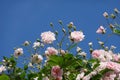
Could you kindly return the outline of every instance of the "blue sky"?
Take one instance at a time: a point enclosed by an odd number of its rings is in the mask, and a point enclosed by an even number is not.
[[[113,12],[114,7],[115,8],[118,8],[120,11],[120,1],[118,0],[74,0],[0,0],[0,56],[8,56],[14,52],[13,48],[20,45],[21,44],[26,40],[30,40],[33,42],[38,38],[40,37],[41,32],[47,31],[51,29],[49,26],[49,23],[52,22],[57,26],[54,27],[58,28],[58,20],[62,20],[65,24],[67,24],[72,21],[74,23],[78,30],[82,30],[86,36],[85,39],[80,45],[87,53],[88,51],[88,45],[87,47],[88,42],[92,41],[93,42],[95,47],[97,48],[96,43],[97,45],[97,41],[96,39],[97,37],[101,37],[103,35],[100,35],[96,34],[96,31],[99,26],[102,25],[108,29],[108,27],[106,23],[106,21],[102,15],[104,11],[107,11],[109,13]],[[107,44],[110,45],[114,43],[116,47],[120,45],[120,39],[118,36],[114,36],[108,40]],[[120,46],[116,49],[119,51],[120,50]],[[106,36],[104,36],[103,41]]]

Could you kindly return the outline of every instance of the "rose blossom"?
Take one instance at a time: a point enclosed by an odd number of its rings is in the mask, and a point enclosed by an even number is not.
[[[120,72],[120,64],[119,63],[111,62],[112,61],[108,62],[106,67],[109,69],[111,69],[115,71],[116,72]]]
[[[0,68],[0,73],[6,70],[5,66],[1,65]]]
[[[63,70],[57,65],[58,66],[53,66],[51,70],[51,75],[57,80],[62,80]]]
[[[17,57],[23,54],[23,49],[21,48],[17,48],[16,50],[15,48],[14,55],[16,57]]]
[[[33,48],[37,49],[35,48],[40,47],[40,42],[34,42],[33,44]]]
[[[84,39],[85,35],[84,36],[82,31],[73,31],[72,33],[71,31],[70,38],[71,40],[77,43],[78,42],[82,41]]]
[[[97,29],[96,33],[100,34],[104,34],[106,31],[104,27],[102,26],[101,26]]]
[[[36,54],[32,55],[31,61],[33,62],[31,63],[40,63],[43,59],[43,58],[40,54],[39,56],[36,52]]]
[[[76,80],[79,80],[83,78],[85,74],[83,71],[82,73],[78,74]]]
[[[113,60],[115,61],[119,61],[119,56],[116,54],[113,55]]]
[[[53,47],[48,47],[46,51],[45,52],[46,55],[48,56],[53,55],[57,55],[58,53],[58,51]]]
[[[92,53],[92,57],[95,58],[99,59],[101,61],[109,61],[114,60],[114,61],[118,60],[118,56],[117,58],[111,50],[107,51],[101,49],[99,50],[94,50]]]
[[[51,44],[55,39],[56,41],[55,36],[55,34],[53,32],[49,31],[45,32],[44,31],[41,35],[42,41],[47,44]]]
[[[94,50],[92,53],[92,57],[94,58],[98,58],[101,54],[102,56],[102,52],[104,51],[98,50]]]
[[[115,72],[111,71],[110,71],[106,73],[105,74],[102,79],[103,80],[114,80],[116,76]]]
[[[49,78],[47,77],[45,77],[41,80],[49,80]]]

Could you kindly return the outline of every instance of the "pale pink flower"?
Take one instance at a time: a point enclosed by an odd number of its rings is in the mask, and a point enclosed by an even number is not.
[[[108,61],[115,60],[114,57],[114,55],[112,51],[111,50],[107,51],[101,49],[99,50],[94,50],[92,53],[92,57],[95,58],[99,59],[101,61]],[[117,61],[117,58],[116,59]]]
[[[64,55],[65,53],[65,51],[64,50],[60,50],[60,54]]]
[[[34,42],[33,44],[33,48],[37,49],[35,48],[40,47],[40,42]]]
[[[83,78],[85,74],[83,71],[82,73],[78,74],[76,78],[76,80],[79,80]]]
[[[7,71],[6,70],[5,66],[1,65],[0,68],[0,73],[2,73],[3,71]]]
[[[102,53],[101,52],[103,51],[98,50],[94,50],[92,53],[92,57],[94,58],[98,58]]]
[[[110,71],[106,73],[105,74],[102,79],[103,80],[114,80],[116,76],[116,73],[112,71]]]
[[[81,52],[83,50],[79,47],[77,47],[76,50],[77,52]]]
[[[109,69],[111,69],[115,71],[116,72],[120,72],[120,64],[119,63],[111,62],[112,61],[108,62],[106,67]]]
[[[82,41],[83,40],[85,36],[82,31],[73,31],[72,33],[71,31],[70,38],[71,40],[77,43],[78,42]]]
[[[104,12],[103,15],[105,18],[108,18],[108,13],[106,12]]]
[[[113,60],[115,61],[119,61],[119,56],[116,54],[113,55]]]
[[[39,56],[36,52],[36,54],[32,55],[31,59],[32,63],[40,63],[43,59],[43,58],[40,54]]]
[[[63,70],[57,65],[58,66],[53,66],[51,70],[51,75],[57,80],[62,80]]]
[[[120,11],[116,8],[115,7],[114,12],[118,14],[119,12],[120,14]]]
[[[41,80],[49,80],[49,78],[47,77],[45,77]]]
[[[39,77],[36,77],[32,79],[37,80],[38,80]]]
[[[55,39],[56,41],[55,34],[53,32],[49,31],[45,32],[44,31],[41,35],[42,41],[43,42],[47,44],[51,44]]]
[[[104,34],[106,31],[106,29],[102,26],[101,26],[97,29],[96,33],[100,34]]]
[[[90,80],[91,76],[89,75],[85,76],[84,76],[82,80]]]
[[[25,41],[24,44],[26,46],[27,46],[31,43],[29,41]]]
[[[16,50],[15,48],[14,55],[16,58],[21,55],[23,54],[23,49],[21,48],[17,48]]]
[[[100,64],[99,68],[104,69],[106,68],[107,64],[107,62],[100,62]]]
[[[53,47],[48,47],[46,51],[45,52],[46,55],[48,56],[53,55],[57,55],[58,53],[58,51]]]

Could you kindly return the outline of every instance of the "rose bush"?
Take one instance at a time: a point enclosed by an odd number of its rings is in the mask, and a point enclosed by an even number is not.
[[[62,35],[59,36],[58,30],[57,32],[54,28],[54,27],[53,23],[50,23],[51,28],[52,26],[53,31],[48,31],[41,33],[40,38],[38,39],[34,42],[26,41],[24,42],[22,47],[17,47],[14,49],[14,53],[9,57],[3,57],[3,61],[1,62],[0,71],[0,80],[120,80],[120,54],[118,54],[114,53],[115,46],[111,46],[110,48],[106,47],[102,41],[98,41],[101,47],[100,49],[93,49],[93,45],[92,42],[88,43],[90,49],[89,50],[91,54],[91,58],[87,59],[86,56],[87,56],[85,52],[78,46],[79,42],[84,41],[85,36],[83,32],[80,30],[76,30],[76,28],[72,21],[65,28],[64,26],[61,20],[60,19],[59,23],[61,26]],[[109,19],[120,19],[119,17],[119,13],[120,13],[116,7],[114,10],[114,14],[109,15],[106,11],[103,15],[106,19],[109,26],[113,34],[118,35],[120,35],[120,25],[117,23],[110,23]],[[107,29],[102,26],[100,26],[96,32],[96,33],[101,34],[105,34]],[[30,56],[26,56],[24,52],[25,51],[26,53],[25,49],[27,49]],[[74,53],[71,52],[72,49],[76,49],[76,52]],[[63,41],[67,40],[67,44]],[[59,41],[58,37],[61,37]]]

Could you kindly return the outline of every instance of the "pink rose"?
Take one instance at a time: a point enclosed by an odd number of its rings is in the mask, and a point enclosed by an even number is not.
[[[102,26],[101,26],[97,29],[96,33],[100,34],[104,34],[106,32],[104,27]]]
[[[71,40],[77,43],[78,42],[82,41],[84,39],[85,35],[84,36],[82,31],[73,31],[72,33],[71,31],[70,38]]]
[[[63,70],[57,65],[58,66],[53,66],[51,70],[51,75],[57,80],[62,80]]]
[[[53,47],[48,47],[46,51],[45,52],[46,55],[48,56],[53,55],[57,55],[58,53],[58,51]]]
[[[56,41],[55,34],[53,32],[49,31],[45,32],[44,31],[41,35],[42,41],[47,44],[51,44],[55,39]]]
[[[115,62],[108,62],[106,67],[109,69],[111,69],[115,71],[116,72],[120,72],[120,64]]]
[[[6,70],[5,66],[1,65],[0,68],[0,75],[3,71],[7,71]]]
[[[113,57],[114,62],[115,61],[119,61],[119,58],[117,54],[114,54]]]
[[[114,80],[116,76],[115,72],[111,71],[110,71],[106,73],[105,74],[102,79],[103,80]]]
[[[100,50],[95,50],[92,52],[92,56],[93,58],[97,58],[101,55],[99,54],[102,54]]]

